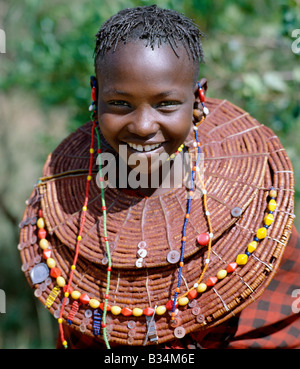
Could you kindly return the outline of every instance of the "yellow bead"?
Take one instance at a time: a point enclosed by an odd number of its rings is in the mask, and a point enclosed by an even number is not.
[[[184,306],[188,304],[189,300],[187,297],[183,297],[178,300],[178,304],[181,306]]]
[[[45,228],[45,223],[44,218],[39,218],[37,221],[37,227],[40,228]]]
[[[112,306],[111,309],[111,313],[115,315],[119,315],[120,314],[122,309],[120,308],[122,307],[116,306]]]
[[[76,268],[75,264],[74,266],[73,264],[71,267],[71,270],[75,270]]]
[[[81,295],[81,293],[79,291],[75,290],[73,292],[72,290],[71,296],[74,300],[78,300]]]
[[[78,242],[79,241],[83,238],[79,235],[78,237],[77,237]]]
[[[257,246],[257,241],[253,241],[248,244],[248,250],[247,248],[248,252],[249,252],[251,253],[256,250]]]
[[[274,218],[273,214],[267,214],[269,215],[265,216],[264,221],[265,224],[269,226],[270,225],[273,223],[274,219]]]
[[[268,205],[268,208],[270,211],[274,211],[276,209],[277,205],[276,201],[273,199],[271,199]]]
[[[87,207],[85,206],[83,206],[82,210],[85,211],[87,211]]]
[[[66,283],[65,279],[61,276],[60,276],[56,278],[57,285],[60,287],[64,287]]]
[[[48,267],[50,268],[50,269],[55,267],[56,265],[56,261],[52,258],[48,258],[46,262]]]
[[[64,295],[66,298],[69,297],[69,292],[65,292]]]
[[[247,263],[248,257],[246,254],[239,254],[236,259],[236,263],[239,265],[245,265]]]
[[[89,302],[90,307],[95,309],[99,307],[100,305],[100,301],[99,301],[96,299],[90,299]]]
[[[67,346],[67,341],[66,340],[62,342],[63,346]]]
[[[60,318],[58,319],[58,323],[62,324],[61,323],[64,321],[62,320],[64,319]]]
[[[276,199],[277,195],[277,191],[275,190],[270,190],[269,195],[271,197],[275,197]]]
[[[267,235],[267,229],[264,227],[260,228],[259,228],[256,233],[257,238],[260,239],[264,239]]]
[[[94,149],[92,147],[90,150],[91,155],[92,154],[94,153]]]
[[[137,316],[136,317],[143,315],[143,309],[139,308],[134,308],[132,311],[133,316]]]
[[[156,309],[156,313],[157,315],[161,315],[165,314],[166,310],[167,310],[165,306],[158,306]]]
[[[46,249],[49,247],[49,243],[47,239],[41,239],[39,242],[39,247],[40,245],[41,249],[45,250]]]
[[[171,160],[172,159],[175,158],[175,154],[174,153],[170,155]]]
[[[87,179],[89,181],[91,181],[92,177],[90,176],[88,176]]]
[[[220,279],[222,279],[226,277],[227,275],[227,271],[224,269],[220,270],[219,270],[217,274],[217,278]]]
[[[207,289],[207,285],[204,283],[200,283],[197,287],[197,292],[201,293],[203,292]]]

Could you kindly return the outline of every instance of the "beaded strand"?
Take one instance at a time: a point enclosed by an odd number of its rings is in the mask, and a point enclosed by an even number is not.
[[[190,181],[191,181],[187,205],[187,209],[184,222],[182,231],[181,250],[179,265],[178,276],[178,283],[175,292],[172,307],[171,320],[175,320],[175,311],[178,304],[177,297],[180,291],[182,270],[184,263],[184,256],[186,237],[186,227],[189,219],[191,208],[191,204],[193,196],[195,175],[196,175],[200,158],[201,153],[200,144],[198,137],[198,127],[204,120],[207,113],[207,110],[205,115],[204,112],[205,105],[204,107],[205,96],[201,87],[198,82],[198,90],[200,101],[203,107],[203,116],[201,120],[198,125],[194,123],[193,132],[194,136],[194,140],[193,144],[195,149],[195,163],[192,169]]]

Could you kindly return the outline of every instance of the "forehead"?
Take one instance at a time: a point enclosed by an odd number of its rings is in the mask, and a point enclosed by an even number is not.
[[[136,41],[125,44],[120,44],[114,52],[110,50],[103,56],[99,56],[96,65],[96,71],[98,82],[102,82],[109,83],[110,81],[128,79],[132,81],[142,79],[144,83],[151,82],[161,84],[164,80],[177,81],[185,85],[189,85],[194,86],[195,69],[195,65],[192,59],[190,59],[183,45],[179,45],[176,49],[176,55],[169,44],[163,44],[154,48],[148,47],[141,41]]]

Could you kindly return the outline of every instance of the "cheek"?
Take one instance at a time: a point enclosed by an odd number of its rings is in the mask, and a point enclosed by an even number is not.
[[[112,117],[108,114],[98,114],[98,116],[99,126],[102,133],[107,142],[113,147],[114,147],[114,142],[120,130],[120,128],[118,124],[118,120]]]

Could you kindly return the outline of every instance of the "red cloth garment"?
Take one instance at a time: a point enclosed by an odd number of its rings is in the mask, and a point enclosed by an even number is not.
[[[213,328],[197,332],[187,335],[181,340],[175,340],[168,343],[150,347],[152,348],[167,349],[270,349],[300,349],[300,237],[294,226],[293,228],[292,235],[286,248],[279,268],[269,285],[258,300],[249,305],[236,316]],[[100,342],[92,337],[80,333],[68,326],[64,326],[65,338],[68,343],[68,347],[74,349],[105,349],[105,344]],[[60,337],[58,337],[57,348],[62,348]],[[112,344],[110,348],[119,347]]]

